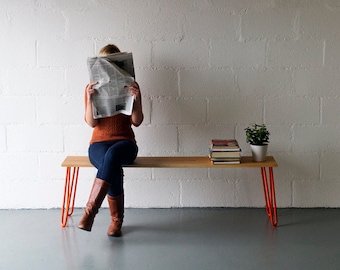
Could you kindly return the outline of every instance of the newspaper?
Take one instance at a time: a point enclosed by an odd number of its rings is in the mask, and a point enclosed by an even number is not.
[[[98,82],[92,87],[97,90],[98,94],[92,95],[93,115],[94,119],[109,117],[122,113],[126,115],[131,115],[134,99],[125,87],[135,80],[135,76],[133,62],[132,53],[121,52],[103,56],[89,57],[87,62],[90,76],[90,82]]]

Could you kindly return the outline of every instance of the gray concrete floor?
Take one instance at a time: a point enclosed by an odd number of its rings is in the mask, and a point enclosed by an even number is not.
[[[0,210],[0,270],[17,269],[23,270],[30,269],[79,269],[83,270],[90,269],[136,269],[140,270],[147,269],[167,270],[202,269],[206,270],[223,269],[340,269],[340,209],[278,209],[279,225],[276,229],[271,227],[264,209],[249,209],[220,208],[186,209],[126,209],[122,238],[111,238],[105,235],[109,221],[109,209],[101,209],[96,218],[92,233],[79,230],[76,226],[82,214],[83,209],[76,209],[66,228],[60,227],[60,209],[48,210]]]

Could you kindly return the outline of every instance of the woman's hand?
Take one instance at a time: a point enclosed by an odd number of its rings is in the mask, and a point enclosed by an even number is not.
[[[93,82],[89,83],[86,87],[86,91],[85,89],[86,93],[87,101],[89,102],[91,100],[91,96],[96,94],[98,93],[96,89],[93,88],[94,85],[98,83],[96,82]]]
[[[133,82],[129,84],[125,89],[130,91],[130,95],[133,96],[135,101],[141,102],[141,95],[139,86],[137,82]]]
[[[98,121],[98,120],[93,118],[93,111],[91,102],[91,96],[96,94],[98,93],[96,89],[93,88],[94,85],[98,83],[96,82],[92,82],[88,84],[85,89],[85,117],[84,117],[86,122],[89,126],[94,127],[97,125]]]
[[[132,82],[125,88],[130,91],[130,95],[134,97],[134,101],[131,119],[134,126],[139,126],[142,122],[144,117],[143,114],[142,107],[141,94],[139,86],[137,82]]]

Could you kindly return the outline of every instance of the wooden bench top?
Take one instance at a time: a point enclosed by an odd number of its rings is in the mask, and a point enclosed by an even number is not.
[[[278,164],[272,156],[267,156],[266,161],[262,162],[253,162],[251,156],[245,156],[241,157],[241,164],[226,164],[216,165],[212,164],[208,156],[139,156],[131,165],[127,165],[123,167],[154,168],[222,168],[227,167],[232,168],[267,167],[278,167]],[[89,160],[88,156],[67,156],[62,163],[62,167],[93,167]]]

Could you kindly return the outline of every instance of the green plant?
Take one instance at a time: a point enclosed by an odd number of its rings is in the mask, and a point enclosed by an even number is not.
[[[269,136],[270,134],[265,124],[258,124],[254,123],[256,124],[252,124],[246,128],[245,127],[246,135],[246,142],[255,145],[261,145],[265,144],[269,142]]]

